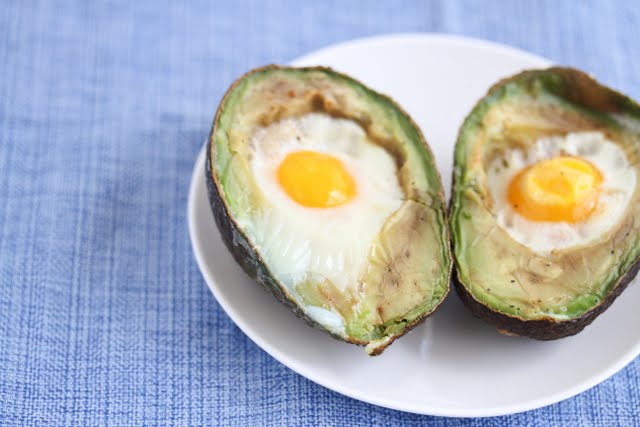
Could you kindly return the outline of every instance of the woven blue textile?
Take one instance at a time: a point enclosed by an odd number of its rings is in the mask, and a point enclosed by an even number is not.
[[[297,375],[259,349],[228,318],[207,289],[192,255],[186,223],[187,192],[192,168],[223,92],[236,77],[256,65],[287,62],[302,54],[346,39],[391,32],[448,32],[503,42],[588,71],[606,83],[640,99],[640,7],[632,1],[594,2],[418,2],[260,1],[165,3],[145,1],[110,3],[96,2],[4,1],[0,5],[0,425],[290,425],[416,425],[459,426],[640,425],[640,358],[602,384],[574,398],[542,409],[508,417],[463,420],[412,415],[369,405],[334,393]]]

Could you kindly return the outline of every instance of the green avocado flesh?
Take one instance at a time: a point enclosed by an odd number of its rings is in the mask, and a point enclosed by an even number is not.
[[[608,300],[622,280],[634,266],[640,254],[640,221],[636,220],[640,213],[640,193],[635,189],[620,221],[611,225],[607,232],[584,244],[540,254],[517,242],[497,224],[494,200],[488,187],[488,168],[497,157],[510,150],[525,150],[541,138],[588,131],[600,132],[622,149],[635,173],[640,177],[640,107],[627,97],[601,85],[580,71],[567,68],[552,68],[524,72],[498,83],[478,102],[461,127],[455,149],[453,187],[450,211],[450,220],[457,277],[465,292],[488,310],[525,321],[544,320],[554,323],[578,320]]]
[[[245,271],[311,324],[344,341],[366,346],[367,354],[380,354],[394,339],[405,333],[437,308],[448,292],[451,268],[448,231],[442,188],[432,155],[416,125],[391,99],[375,92],[349,77],[326,68],[297,68],[270,66],[252,71],[238,80],[227,92],[216,115],[208,152],[207,180],[213,213],[226,245]],[[301,120],[326,122],[326,118],[357,130],[365,141],[388,159],[393,168],[391,177],[400,195],[396,206],[380,218],[380,222],[356,257],[363,262],[349,283],[336,283],[328,277],[342,278],[340,269],[349,269],[353,266],[339,266],[339,254],[348,252],[343,237],[335,235],[334,256],[300,262],[296,255],[304,251],[291,230],[303,220],[295,214],[300,207],[284,208],[266,188],[268,178],[255,172],[257,137],[280,123]],[[310,221],[305,227],[320,232],[325,246],[332,238],[330,229],[324,229],[321,222]],[[354,211],[347,220],[362,223],[382,211]],[[341,208],[328,208],[317,215],[332,215]],[[305,241],[306,249],[313,251],[317,242]],[[346,137],[345,152],[353,152]],[[270,140],[271,145],[287,141]],[[272,219],[283,215],[286,221]],[[311,215],[308,207],[302,214]],[[324,273],[329,268],[333,276]]]

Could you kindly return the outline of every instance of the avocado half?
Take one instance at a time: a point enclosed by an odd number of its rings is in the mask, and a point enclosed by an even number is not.
[[[541,340],[553,340],[577,334],[608,308],[638,273],[640,252],[640,193],[636,187],[622,220],[603,236],[586,245],[552,252],[546,256],[539,255],[513,240],[495,221],[490,193],[487,188],[487,168],[492,156],[508,147],[525,147],[542,137],[585,131],[599,131],[623,150],[636,173],[640,175],[640,107],[633,100],[599,83],[578,69],[556,68],[526,71],[496,83],[475,106],[462,124],[455,149],[452,195],[450,205],[450,216],[455,268],[454,285],[463,302],[476,316],[496,326],[498,331],[510,335],[519,335]]]
[[[351,343],[366,346],[367,354],[378,355],[397,338],[406,333],[435,311],[448,293],[452,266],[445,203],[440,179],[431,153],[419,129],[409,116],[391,99],[372,90],[350,77],[323,67],[302,68],[267,66],[249,72],[237,80],[226,93],[217,111],[209,141],[205,173],[211,208],[225,245],[243,270],[309,324],[331,334],[335,338]],[[370,245],[367,264],[358,277],[356,296],[345,296],[329,283],[291,283],[276,275],[265,260],[264,249],[258,245],[251,225],[255,214],[270,208],[264,202],[247,161],[247,146],[254,132],[280,120],[301,117],[311,113],[350,120],[362,128],[370,142],[382,148],[393,157],[397,168],[397,177],[404,196],[402,206],[387,219]],[[316,314],[318,309],[328,310],[341,319],[342,325],[329,324]]]

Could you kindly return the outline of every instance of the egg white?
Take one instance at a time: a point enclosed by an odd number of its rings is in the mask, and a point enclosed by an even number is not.
[[[487,174],[488,185],[494,204],[493,208],[497,223],[501,227],[515,240],[539,254],[548,254],[552,251],[586,244],[602,237],[622,220],[635,188],[636,180],[636,172],[629,162],[623,150],[616,144],[609,140],[600,132],[576,132],[565,135],[541,138],[525,151],[519,150],[512,150],[494,159],[490,165]],[[581,158],[590,162],[602,173],[603,180],[597,205],[591,216],[584,221],[578,223],[533,221],[523,217],[513,209],[507,198],[507,191],[509,184],[516,174],[524,168],[539,161],[556,157],[561,155],[569,155]]]
[[[341,291],[358,286],[358,278],[366,263],[370,245],[379,232],[385,220],[402,205],[404,197],[396,175],[397,169],[394,160],[387,151],[371,142],[361,127],[352,121],[311,112],[301,117],[282,120],[257,130],[249,144],[249,162],[256,184],[264,200],[243,226],[249,231],[258,250],[271,271],[292,294],[296,297],[296,284],[311,279],[320,283],[328,279]],[[287,154],[298,150],[308,150],[331,155],[339,159],[356,183],[356,196],[344,205],[323,209],[302,206],[289,197],[278,181],[277,169]],[[343,332],[343,321],[337,314],[319,307],[306,307],[308,315],[338,333]]]

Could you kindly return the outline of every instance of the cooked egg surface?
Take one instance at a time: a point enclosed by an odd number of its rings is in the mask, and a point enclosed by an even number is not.
[[[488,183],[493,202],[493,209],[498,225],[507,231],[512,238],[537,253],[548,254],[552,251],[586,244],[603,236],[621,220],[628,205],[635,187],[636,173],[629,163],[624,151],[600,132],[578,132],[560,136],[541,138],[527,150],[512,150],[494,159],[487,170]]]
[[[588,162],[579,158],[567,156],[561,156],[550,159],[546,159],[525,168],[512,179],[507,191],[507,197],[513,208],[522,216],[533,221],[568,222],[573,223],[586,220],[591,214],[597,205],[602,179],[602,175],[598,169]]]
[[[278,166],[278,178],[280,186],[285,190],[290,197],[301,205],[308,207],[327,208],[343,204],[351,200],[356,195],[356,186],[353,178],[340,160],[333,156],[312,151],[291,151]]]
[[[334,118],[324,114],[311,113],[301,117],[286,119],[256,130],[249,145],[249,162],[256,185],[264,199],[243,225],[250,233],[254,243],[274,274],[295,296],[295,285],[309,279],[319,283],[329,280],[341,291],[357,288],[359,275],[366,263],[370,245],[379,232],[385,220],[402,205],[404,197],[397,178],[395,161],[387,151],[371,142],[361,127],[350,120]],[[314,306],[310,313],[318,322],[336,324],[334,330],[338,330],[341,323],[336,314]]]

